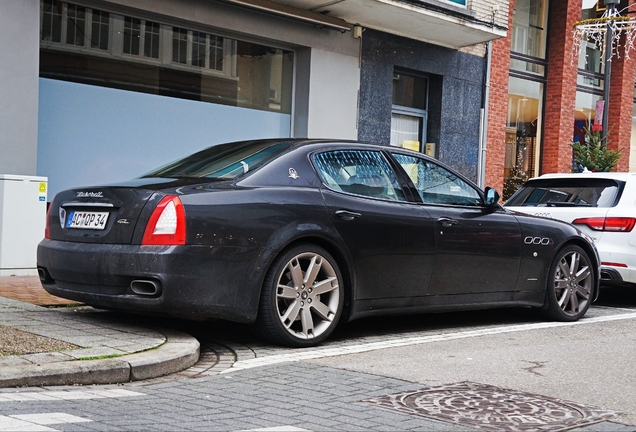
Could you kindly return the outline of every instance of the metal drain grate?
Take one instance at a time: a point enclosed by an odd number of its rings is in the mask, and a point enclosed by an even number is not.
[[[513,390],[503,389],[488,385],[468,382],[456,384],[363,400],[363,402],[423,417],[486,431],[551,431],[559,431],[605,421],[617,416],[616,412],[594,408],[571,402]]]

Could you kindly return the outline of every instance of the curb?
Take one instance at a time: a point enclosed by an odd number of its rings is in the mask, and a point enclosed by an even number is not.
[[[114,384],[153,378],[178,372],[190,367],[198,361],[200,353],[200,343],[193,337],[184,333],[168,329],[154,329],[166,337],[166,342],[155,349],[114,358],[90,360],[76,360],[36,365],[15,366],[7,370],[0,371],[0,388],[66,385]]]

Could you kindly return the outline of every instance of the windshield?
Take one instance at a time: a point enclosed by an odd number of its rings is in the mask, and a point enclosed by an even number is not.
[[[609,179],[579,178],[568,178],[566,179],[545,179],[531,180],[523,186],[506,202],[505,206],[561,207],[569,206],[599,207],[604,208],[616,206],[625,182]]]
[[[201,178],[225,180],[238,177],[261,166],[290,147],[291,142],[269,141],[250,141],[225,144],[211,147],[165,166],[142,176],[142,178],[156,177],[169,178]]]

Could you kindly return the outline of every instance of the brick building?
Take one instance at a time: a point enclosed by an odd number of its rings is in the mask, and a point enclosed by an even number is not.
[[[582,54],[574,53],[573,24],[583,19],[600,17],[604,10],[604,0],[512,0],[510,4],[509,29],[506,37],[493,41],[489,98],[485,183],[503,191],[504,198],[510,195],[524,179],[546,173],[569,172],[572,167],[572,140],[582,137],[582,128],[590,126],[596,117],[596,102],[603,99],[604,71],[598,50],[585,42]],[[629,154],[633,138],[634,84],[636,57],[629,59],[622,55],[612,59],[608,124],[610,128],[609,147],[620,150],[623,154],[616,169],[623,172],[635,167],[634,155]],[[624,0],[616,8],[626,14],[636,2]]]

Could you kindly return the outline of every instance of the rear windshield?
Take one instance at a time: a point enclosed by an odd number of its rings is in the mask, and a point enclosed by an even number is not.
[[[172,163],[142,176],[144,178],[154,177],[171,178],[201,178],[225,180],[238,177],[263,165],[292,146],[290,142],[253,141],[224,144],[212,147]]]
[[[550,207],[581,206],[590,207],[612,207],[617,204],[625,182],[609,179],[570,178],[568,179],[545,179],[531,180],[521,187],[504,205],[509,206],[527,206]]]

